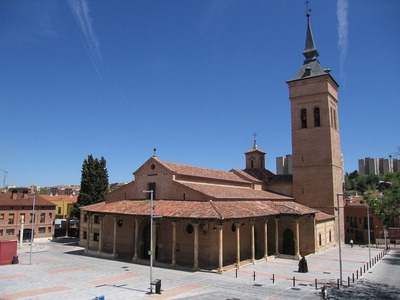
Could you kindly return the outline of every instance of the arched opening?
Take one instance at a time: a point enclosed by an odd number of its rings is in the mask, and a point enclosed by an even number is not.
[[[142,232],[142,238],[143,244],[141,256],[142,259],[150,259],[150,255],[148,254],[150,250],[151,233],[150,230],[150,224],[147,224],[144,228]]]
[[[293,255],[295,254],[294,248],[294,235],[292,231],[293,230],[287,229],[284,230],[283,235],[283,239],[282,250],[283,250],[282,254]]]
[[[320,111],[318,107],[314,109],[314,126],[316,127],[320,127]]]
[[[307,113],[306,109],[302,109],[301,112],[301,128],[307,128]]]

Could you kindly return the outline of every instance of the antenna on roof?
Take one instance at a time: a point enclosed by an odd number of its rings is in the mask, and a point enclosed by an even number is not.
[[[0,168],[0,170],[4,172],[3,183],[3,188],[5,188],[5,180],[7,176],[8,172]]]

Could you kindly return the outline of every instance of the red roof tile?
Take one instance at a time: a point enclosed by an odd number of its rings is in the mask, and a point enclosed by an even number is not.
[[[293,200],[293,198],[262,190],[255,190],[250,188],[242,187],[235,187],[231,186],[217,185],[197,183],[193,183],[178,181],[181,184],[206,195],[212,199],[228,199],[251,200]]]
[[[167,168],[176,174],[190,176],[206,178],[237,182],[250,183],[250,182],[240,177],[232,172],[223,171],[211,169],[192,166],[158,160],[162,164]]]
[[[152,214],[170,218],[212,219],[229,219],[252,218],[263,217],[284,214],[302,215],[315,213],[317,211],[298,203],[290,201],[195,201],[161,200],[154,200],[154,210]],[[90,211],[95,213],[118,214],[125,215],[150,216],[150,205],[149,200],[122,200],[117,202],[109,203],[103,202],[80,208],[84,211]]]
[[[0,196],[0,207],[18,206],[19,207],[24,206],[28,207],[33,205],[33,197],[36,196],[35,202],[35,206],[50,206],[55,207],[56,205],[51,202],[44,199],[41,195],[29,194],[28,193],[28,198],[24,198],[22,194],[18,194],[17,199],[12,199],[12,193],[1,193]]]

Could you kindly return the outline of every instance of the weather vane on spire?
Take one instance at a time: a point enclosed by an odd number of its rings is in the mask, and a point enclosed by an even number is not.
[[[306,12],[307,16],[309,16],[311,11],[311,9],[309,9],[309,2],[311,1],[307,0],[306,0],[305,5],[306,3]]]
[[[257,149],[257,146],[256,137],[258,134],[254,132],[253,135],[254,138],[253,149]]]

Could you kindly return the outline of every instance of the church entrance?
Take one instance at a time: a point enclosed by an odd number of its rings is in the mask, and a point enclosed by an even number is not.
[[[284,230],[283,235],[283,241],[282,250],[283,250],[282,254],[290,255],[294,255],[294,236],[293,231],[287,228],[287,229]]]
[[[150,255],[148,254],[150,250],[150,241],[151,239],[150,224],[147,224],[143,230],[142,233],[142,237],[143,245],[141,257],[143,259],[150,259]]]
[[[142,259],[150,259],[149,250],[150,252],[150,245],[151,237],[150,224],[147,224],[144,228],[142,232],[142,238],[143,244],[141,256]],[[156,244],[152,246],[155,248],[155,253],[154,253],[156,260],[157,258],[157,246],[156,248],[157,243]],[[156,241],[157,241],[157,236],[156,234]]]

